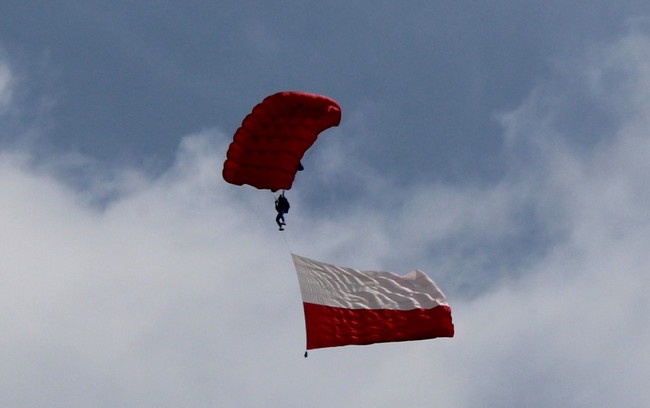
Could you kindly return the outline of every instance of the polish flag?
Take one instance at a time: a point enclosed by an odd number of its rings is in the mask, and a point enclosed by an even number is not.
[[[376,343],[429,339],[439,337],[453,337],[454,331],[450,308],[444,295],[436,285],[425,273],[416,270],[402,276],[387,272],[361,271],[346,267],[331,265],[292,254],[298,277],[303,302],[306,326],[307,350],[311,349],[349,345],[362,345]]]

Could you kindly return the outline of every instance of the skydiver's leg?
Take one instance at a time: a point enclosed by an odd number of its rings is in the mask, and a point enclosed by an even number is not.
[[[285,225],[284,215],[283,212],[278,212],[278,214],[276,217],[276,222],[280,228],[280,230],[283,230],[282,226]]]

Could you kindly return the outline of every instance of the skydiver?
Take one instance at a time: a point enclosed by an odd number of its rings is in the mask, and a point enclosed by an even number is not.
[[[279,227],[279,230],[282,231],[284,230],[283,226],[286,225],[284,217],[284,214],[288,213],[290,206],[289,202],[284,195],[284,190],[279,197],[275,201],[275,208],[277,212],[276,221]]]

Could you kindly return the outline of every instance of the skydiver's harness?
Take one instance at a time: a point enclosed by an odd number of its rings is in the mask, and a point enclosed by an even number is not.
[[[275,208],[278,213],[288,213],[290,208],[290,205],[283,192],[275,201]]]

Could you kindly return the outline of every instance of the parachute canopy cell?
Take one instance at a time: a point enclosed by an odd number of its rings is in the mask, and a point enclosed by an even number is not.
[[[247,184],[260,189],[268,189],[273,191],[290,189],[304,154],[313,144],[321,132],[340,123],[341,117],[341,107],[333,100],[325,96],[301,92],[280,92],[267,97],[246,116],[237,130],[229,147],[223,169],[223,179],[229,183],[237,185]]]

